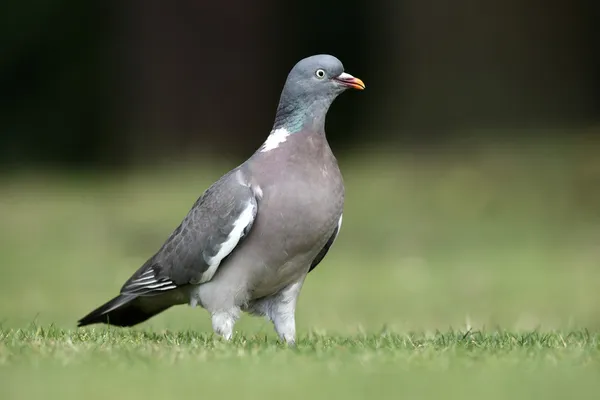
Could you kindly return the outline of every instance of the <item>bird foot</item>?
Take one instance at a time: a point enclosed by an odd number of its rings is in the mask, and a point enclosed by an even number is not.
[[[295,346],[296,338],[295,326],[295,322],[293,317],[289,317],[282,320],[275,318],[274,321],[275,329],[281,341],[285,343],[290,346]]]
[[[239,310],[220,311],[212,313],[212,324],[214,332],[222,337],[227,341],[231,340],[233,334],[233,330],[235,323],[239,317]]]

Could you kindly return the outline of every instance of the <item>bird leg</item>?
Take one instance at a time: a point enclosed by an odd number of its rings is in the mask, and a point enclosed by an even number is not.
[[[295,313],[295,307],[291,308],[286,306],[290,303],[287,303],[285,307],[278,307],[276,311],[271,315],[271,319],[273,322],[276,331],[281,341],[283,341],[290,345],[294,345],[296,338]]]
[[[231,308],[233,309],[216,311],[212,313],[212,326],[215,333],[221,336],[226,340],[229,341],[233,334],[233,330],[235,323],[239,317],[240,312],[239,308]]]
[[[304,280],[304,276],[302,279],[289,285],[276,294],[262,298],[252,303],[247,311],[256,315],[266,315],[273,323],[275,329],[281,341],[285,342],[289,345],[294,345],[296,340],[295,310],[298,297]]]

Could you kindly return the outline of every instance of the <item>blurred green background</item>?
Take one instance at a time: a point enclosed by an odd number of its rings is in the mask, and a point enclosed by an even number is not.
[[[500,326],[505,329],[600,328],[598,283],[600,278],[600,199],[598,142],[591,138],[587,140],[552,141],[497,145],[480,144],[468,150],[443,150],[422,155],[399,154],[380,149],[339,157],[347,186],[344,228],[325,263],[310,275],[300,300],[298,320],[300,333],[311,329],[337,333],[376,332],[386,327],[397,331]],[[216,160],[210,164],[181,164],[112,173],[40,170],[12,174],[2,179],[0,248],[1,262],[0,301],[4,326],[23,327],[32,322],[73,328],[77,318],[117,293],[123,281],[157,249],[195,201],[198,195],[234,163]],[[147,327],[211,330],[207,312],[180,306],[149,321]],[[271,325],[261,319],[247,318],[238,327],[242,332],[272,331]]]
[[[530,1],[418,0],[285,3],[273,0],[202,2],[36,0],[4,3],[0,18],[0,322],[3,328],[26,328],[34,323],[72,329],[79,318],[117,293],[123,281],[158,248],[209,184],[245,159],[267,138],[284,78],[297,60],[315,53],[330,53],[341,59],[348,72],[364,80],[368,90],[341,95],[330,111],[326,131],[345,178],[348,191],[342,232],[326,259],[309,277],[301,295],[297,317],[299,333],[347,334],[480,328],[513,330],[600,329],[600,58],[596,41],[598,2],[552,0],[540,4]],[[210,331],[210,321],[205,310],[177,307],[136,328],[141,330]],[[53,373],[55,365],[43,364],[38,373],[58,388],[75,375],[92,385],[97,370],[89,364],[87,369]],[[275,337],[270,323],[245,316],[235,328],[246,334],[260,333]],[[327,365],[296,364],[300,385],[320,377]],[[401,381],[413,390],[433,394],[425,375],[412,375]],[[355,385],[365,370],[353,364],[347,396],[372,393]],[[27,367],[19,366],[10,374],[17,388],[30,379]],[[504,372],[496,383],[511,388],[521,377]],[[478,374],[479,390],[496,371],[492,369]],[[324,384],[333,389],[345,379],[335,374]],[[544,395],[567,393],[565,380]],[[229,366],[219,364],[210,376],[218,380]],[[384,375],[369,383],[390,382],[400,378]],[[152,372],[169,375],[159,361]],[[487,398],[502,398],[501,392],[490,391]]]

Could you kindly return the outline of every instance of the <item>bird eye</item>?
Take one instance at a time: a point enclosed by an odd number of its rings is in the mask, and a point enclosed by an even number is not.
[[[315,73],[316,77],[320,79],[324,78],[325,76],[325,71],[322,69],[318,69]]]

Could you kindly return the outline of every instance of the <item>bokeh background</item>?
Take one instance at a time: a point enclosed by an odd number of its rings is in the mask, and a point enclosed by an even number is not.
[[[307,279],[298,308],[298,329],[301,336],[311,331],[340,333],[479,328],[527,329],[600,328],[600,60],[597,36],[598,2],[573,1],[471,0],[388,0],[329,2],[283,2],[274,0],[206,2],[36,0],[4,3],[0,15],[0,318],[3,327],[26,327],[33,322],[74,329],[76,320],[114,295],[132,272],[156,251],[208,185],[249,156],[269,134],[282,84],[290,68],[302,57],[327,52],[341,58],[348,72],[365,80],[368,90],[343,94],[330,110],[326,132],[345,176],[347,193],[343,230],[327,258]],[[208,313],[179,306],[135,329],[210,330]],[[245,333],[274,334],[270,325],[261,319],[243,318],[237,328]]]

